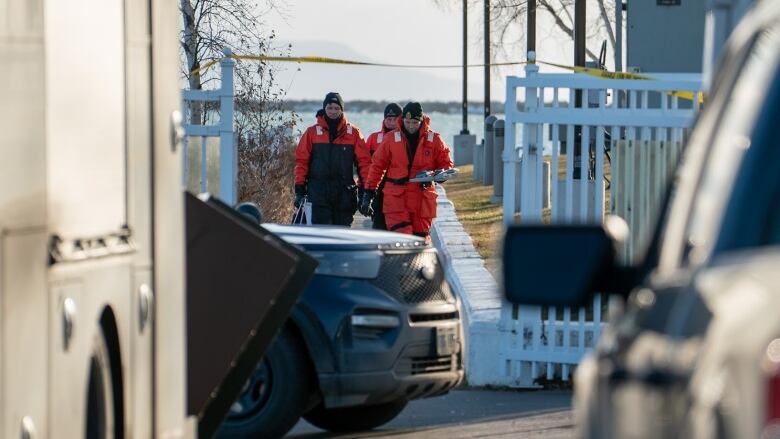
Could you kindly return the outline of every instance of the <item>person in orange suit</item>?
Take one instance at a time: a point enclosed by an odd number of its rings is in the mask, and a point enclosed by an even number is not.
[[[389,103],[384,110],[384,116],[381,129],[369,135],[366,144],[371,157],[383,141],[385,136],[390,132],[398,128],[398,118],[401,114],[402,110],[401,106],[396,103]],[[382,191],[386,182],[382,179],[379,184],[376,195],[373,200],[371,207],[372,228],[383,230],[387,230],[384,214],[382,213],[383,197]],[[361,200],[362,198],[362,190],[361,192]]]
[[[358,188],[365,184],[370,164],[370,159],[364,139],[358,127],[351,125],[344,114],[344,102],[339,93],[329,92],[323,102],[323,111],[317,113],[316,122],[305,131],[295,151],[295,207],[299,208],[305,199],[312,203],[312,223],[350,226],[358,206]],[[354,178],[354,166],[357,166],[358,184]]]
[[[410,102],[402,109],[402,116],[398,118],[399,128],[386,135],[379,147],[373,155],[367,180],[365,193],[361,200],[360,209],[363,214],[370,213],[371,205],[381,179],[385,179],[383,210],[388,230],[420,236],[429,241],[431,224],[436,215],[437,203],[437,195],[434,182],[424,183],[408,182],[420,172],[452,168],[453,164],[448,147],[440,135],[430,129],[430,118],[424,114],[420,102]]]

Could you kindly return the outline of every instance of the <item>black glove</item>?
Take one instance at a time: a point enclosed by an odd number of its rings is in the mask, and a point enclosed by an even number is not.
[[[306,185],[295,185],[295,198],[294,205],[296,209],[300,207],[303,203],[306,197],[307,192],[306,187]]]
[[[372,202],[376,194],[376,190],[365,190],[360,202],[359,206],[359,210],[362,215],[369,217],[373,215]]]
[[[361,201],[365,193],[365,189],[362,187],[358,187],[358,191],[357,195],[358,203]]]

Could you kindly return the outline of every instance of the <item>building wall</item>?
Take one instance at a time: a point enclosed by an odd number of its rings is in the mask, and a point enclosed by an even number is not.
[[[701,73],[702,69],[706,0],[635,0],[628,2],[627,19],[627,65],[629,72],[634,68],[641,72]]]

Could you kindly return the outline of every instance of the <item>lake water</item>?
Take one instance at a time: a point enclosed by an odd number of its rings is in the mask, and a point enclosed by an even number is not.
[[[431,126],[434,131],[439,132],[451,151],[453,150],[454,136],[460,133],[462,126],[462,114],[432,112],[428,114],[431,119]],[[197,137],[190,137],[188,141],[187,168],[196,172],[187,172],[187,186],[196,192],[200,191],[200,169],[201,139]],[[218,193],[219,170],[219,138],[209,138],[207,145],[208,162],[207,173],[207,185],[206,189],[214,193]],[[383,118],[383,113],[373,112],[347,112],[348,121],[360,129],[366,139],[371,133],[380,129]],[[476,136],[476,143],[481,142],[484,135],[484,119],[482,115],[470,113],[468,117],[468,126],[470,133]],[[297,115],[310,114],[312,116],[304,117],[301,123],[295,128],[299,131],[295,137],[297,143],[303,130],[314,123],[313,111],[299,111]],[[521,125],[518,125],[516,136],[516,144],[520,145],[521,133]],[[213,119],[210,123],[218,121],[218,112]],[[549,154],[549,145],[545,144],[545,152]],[[503,118],[500,114],[496,117]]]
[[[446,113],[432,112],[427,114],[431,119],[431,128],[440,134],[449,147],[452,149],[455,135],[459,134],[462,128],[462,114],[454,114]],[[379,130],[383,119],[383,113],[367,112],[347,112],[347,117],[350,123],[358,127],[361,131],[366,139],[371,133]],[[484,118],[482,114],[468,114],[468,127],[470,134],[476,135],[476,143],[481,142],[484,136]],[[314,123],[314,117],[304,117],[302,127],[307,127]],[[501,119],[504,115],[495,115]]]
[[[459,134],[462,128],[462,115],[458,114],[436,113],[434,112],[427,115],[431,118],[431,128],[440,134],[448,146],[452,147],[455,135]],[[349,122],[359,127],[365,138],[367,138],[369,134],[380,129],[383,118],[383,113],[371,113],[367,112],[349,113],[348,111],[347,116]],[[484,134],[484,117],[480,114],[468,114],[468,127],[470,134],[477,135],[477,142],[481,142]]]

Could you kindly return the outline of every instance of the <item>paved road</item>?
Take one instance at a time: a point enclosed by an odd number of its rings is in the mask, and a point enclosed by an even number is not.
[[[412,401],[396,419],[375,431],[356,434],[333,434],[322,431],[302,420],[296,426],[287,437],[298,439],[318,439],[387,438],[398,439],[425,438],[459,439],[476,438],[544,438],[561,439],[574,437],[571,408],[571,391],[506,391],[458,390],[442,397]]]

